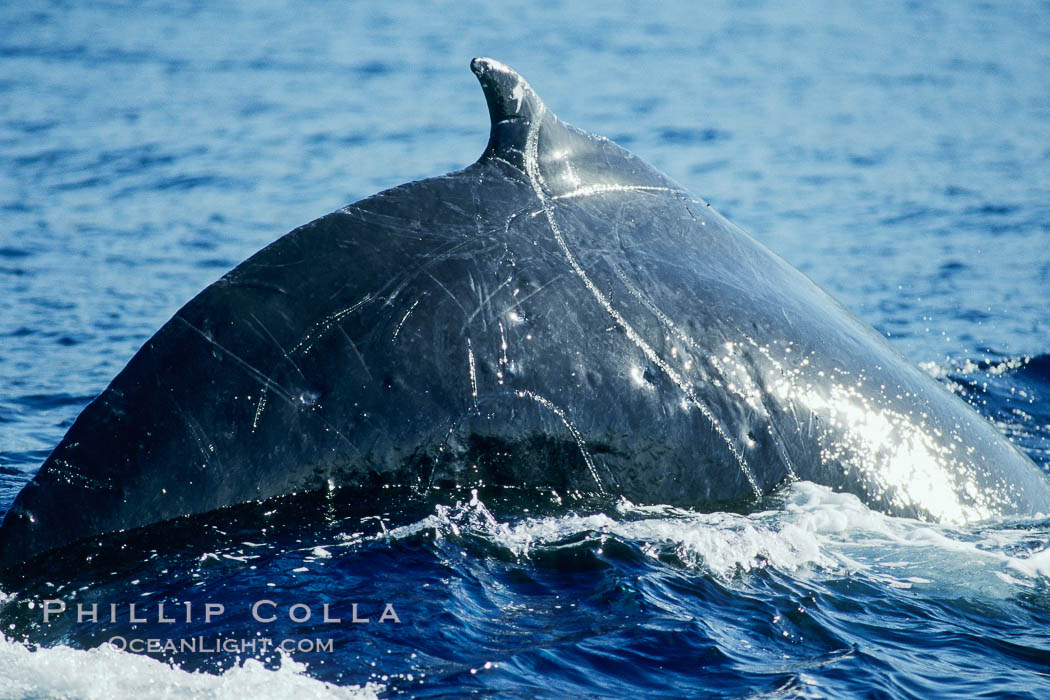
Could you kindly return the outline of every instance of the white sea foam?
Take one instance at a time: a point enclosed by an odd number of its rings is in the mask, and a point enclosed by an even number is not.
[[[990,375],[1002,375],[1023,367],[1031,361],[1032,357],[1027,355],[1018,357],[1006,358],[990,363],[983,367],[968,358],[957,362],[950,361],[943,363],[932,361],[920,362],[919,367],[932,377],[938,379],[945,377],[952,373],[967,375],[983,373]]]
[[[401,539],[432,531],[438,539],[480,536],[526,559],[549,547],[576,546],[582,534],[601,550],[610,537],[633,544],[652,557],[673,556],[681,565],[721,578],[730,585],[745,584],[749,573],[771,566],[801,579],[858,575],[891,588],[921,588],[930,592],[1002,598],[1050,580],[1050,548],[1046,548],[1047,523],[997,524],[956,528],[885,515],[867,508],[857,497],[800,481],[786,488],[776,509],[744,515],[732,513],[702,513],[666,506],[639,506],[623,500],[614,514],[567,514],[502,522],[477,497],[453,507],[441,506],[428,518],[363,539]],[[309,677],[305,666],[285,656],[279,668],[271,670],[251,659],[219,675],[183,671],[148,657],[122,652],[108,645],[87,651],[61,647],[34,649],[0,635],[0,696],[7,698],[189,698],[347,698],[375,697],[381,686],[337,687]],[[315,547],[314,556],[331,556],[328,548]]]
[[[12,700],[27,700],[31,698],[66,698],[112,700],[124,698],[184,698],[276,700],[293,697],[297,700],[339,698],[375,698],[381,687],[375,685],[340,687],[322,682],[305,675],[306,667],[286,656],[277,670],[267,670],[260,661],[249,659],[219,675],[183,671],[148,657],[120,651],[109,645],[86,651],[62,646],[32,650],[23,644],[0,635],[0,696]]]
[[[819,548],[850,571],[865,571],[896,586],[928,585],[940,588],[965,588],[993,597],[1013,595],[1018,585],[1028,587],[1050,577],[1050,551],[1045,547],[1046,523],[1008,524],[993,521],[965,527],[945,526],[885,515],[869,509],[852,495],[836,493],[816,484],[801,482],[790,487],[781,519],[808,532],[819,542]]]
[[[439,536],[458,536],[465,530],[473,530],[521,557],[529,557],[537,548],[557,546],[584,532],[599,540],[608,536],[643,544],[643,551],[655,557],[672,553],[687,566],[727,579],[769,566],[799,574],[822,572],[835,576],[862,572],[893,587],[906,588],[924,585],[945,588],[965,587],[993,597],[1007,596],[1050,576],[1050,550],[1031,543],[1046,526],[1036,525],[1037,531],[991,523],[984,526],[952,527],[884,515],[865,506],[857,497],[808,482],[798,482],[785,489],[780,508],[746,515],[730,513],[701,513],[665,506],[640,506],[621,501],[618,518],[605,514],[578,515],[573,514],[524,519],[514,523],[499,522],[478,499],[454,508],[439,507],[436,515],[390,533],[407,536],[432,527]]]

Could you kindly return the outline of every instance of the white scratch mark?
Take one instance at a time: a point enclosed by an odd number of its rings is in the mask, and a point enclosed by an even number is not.
[[[500,347],[501,349],[501,356],[500,363],[504,366],[508,364],[508,359],[507,354],[508,346],[502,321],[498,321],[498,325],[500,333],[501,343]]]
[[[516,395],[523,398],[527,397],[532,399],[552,412],[561,420],[576,442],[586,465],[596,483],[599,493],[604,494],[605,489],[587,449],[583,436],[568,418],[564,411],[547,398],[528,390],[517,390]]]
[[[679,189],[656,186],[628,185],[610,184],[596,184],[580,187],[572,191],[549,198],[553,201],[572,198],[589,196],[597,194],[624,192],[683,192]]]
[[[252,425],[252,432],[254,433],[258,426],[262,414],[266,406],[267,400],[267,395],[264,388],[257,405]]]
[[[526,295],[517,300],[511,305],[504,309],[503,313],[513,313],[512,309],[518,308],[526,301],[535,296],[552,284],[561,279],[562,274],[560,273]],[[520,289],[515,289],[513,294],[515,297],[519,293]],[[513,318],[511,319],[516,321],[519,319]]]
[[[470,378],[475,411],[477,408],[478,390],[477,388],[476,371],[474,355],[472,351],[470,338],[468,336],[467,341],[468,358]]]
[[[488,294],[481,302],[474,312],[469,315],[464,324],[464,329],[488,304],[495,295],[512,281],[512,277],[508,275],[508,278]]]
[[[410,314],[412,313],[421,300],[422,297],[418,298],[414,302],[406,312],[401,319],[392,337],[392,341],[397,339],[397,337]]]
[[[226,348],[180,315],[174,317],[194,331],[209,343],[232,359],[248,372],[252,376],[256,378],[266,389],[272,389],[282,398],[292,404],[293,400],[290,394],[253,366]]]
[[[455,295],[448,289],[448,287],[439,280],[431,273],[429,271],[425,271],[428,277],[444,291],[460,309],[466,317],[469,315],[466,310]]]
[[[289,354],[293,354],[301,350],[304,355],[310,351],[316,342],[328,332],[334,325],[372,299],[373,294],[369,293],[353,305],[332,313],[314,325],[291,351]]]

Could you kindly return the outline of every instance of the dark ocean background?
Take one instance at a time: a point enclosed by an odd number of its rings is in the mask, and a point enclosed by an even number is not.
[[[709,202],[889,337],[899,350],[973,404],[1047,471],[1050,461],[1050,4],[961,2],[639,3],[9,2],[0,7],[0,514],[7,508],[81,410],[181,305],[248,255],[299,225],[386,187],[464,167],[480,156],[489,134],[487,108],[467,62],[488,55],[519,69],[561,119],[619,142]],[[546,697],[1049,697],[1050,682],[1050,521],[994,522],[957,529],[880,515],[850,497],[805,482],[790,486],[747,513],[701,513],[626,503],[595,513],[463,497],[423,510],[378,508],[338,492],[249,507],[140,535],[86,567],[73,551],[61,577],[33,578],[0,595],[0,697],[355,697],[359,695]],[[332,652],[129,654],[101,644],[114,636],[332,639]],[[40,599],[122,603],[116,622],[78,624],[69,614],[42,625]],[[227,606],[219,622],[155,623],[157,603]],[[251,620],[247,606],[261,598],[278,602],[279,619],[266,627]],[[355,602],[372,624],[323,624],[321,603],[346,620]],[[292,623],[286,612],[297,601],[312,605],[311,621]],[[138,603],[154,621],[130,623],[127,603]],[[402,623],[377,623],[384,603],[392,603]]]

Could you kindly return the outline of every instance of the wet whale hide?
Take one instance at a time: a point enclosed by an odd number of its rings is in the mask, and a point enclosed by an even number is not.
[[[332,484],[373,493],[387,485],[409,486],[422,495],[454,484],[550,490],[568,498],[606,494],[641,502],[706,508],[756,499],[788,479],[804,479],[851,492],[882,512],[953,522],[1050,511],[1050,488],[1042,472],[974,411],[898,354],[879,334],[755,240],[630,152],[559,121],[518,74],[494,60],[472,62],[488,102],[492,135],[481,159],[462,171],[389,189],[302,226],[258,252],[192,299],[144,345],[101,395],[86,407],[32,481],[22,490],[0,529],[0,565],[8,566],[82,538]]]

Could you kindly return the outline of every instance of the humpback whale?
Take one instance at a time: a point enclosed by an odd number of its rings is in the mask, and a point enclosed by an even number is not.
[[[714,209],[617,144],[560,122],[519,74],[495,60],[478,58],[471,64],[487,99],[492,131],[481,159],[463,170],[386,190],[297,228],[258,252],[190,300],[137,353],[76,421],[14,503],[0,529],[0,566],[9,567],[80,539],[286,494],[336,486],[373,494],[394,484],[424,496],[451,486],[485,485],[554,491],[562,498],[610,497],[706,509],[732,503],[752,503],[787,480],[804,479],[856,494],[874,509],[948,523],[1050,512],[1050,484],[1040,469],[970,407],[902,357],[881,335]]]

